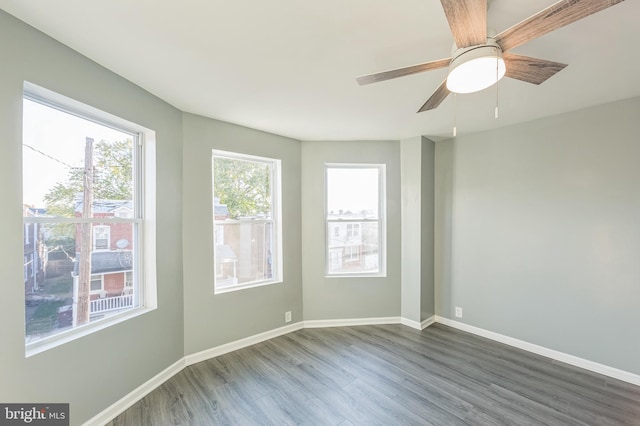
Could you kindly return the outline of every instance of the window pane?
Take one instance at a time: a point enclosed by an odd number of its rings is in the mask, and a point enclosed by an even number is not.
[[[111,212],[112,203],[120,202],[119,209],[114,213],[125,214],[133,210],[133,137],[128,134],[61,111],[30,100],[24,99],[23,140],[23,203],[30,206],[40,208],[46,207],[47,216],[69,217],[98,217],[105,213],[105,209]],[[83,203],[85,194],[92,197],[96,204]],[[85,174],[85,166],[91,172]]]
[[[83,262],[82,235],[86,223],[29,223],[24,224],[35,237],[30,244],[25,244],[24,257],[25,262],[24,270],[26,315],[25,317],[27,344],[69,329],[81,324],[78,312],[82,305],[82,276],[88,276],[87,297],[84,302],[88,315],[88,321],[92,322],[140,305],[136,293],[138,287],[134,285],[134,246],[135,224],[127,223],[113,223],[109,224],[111,234],[118,238],[109,250],[90,251],[90,263]],[[95,226],[95,228],[106,227],[105,222]],[[83,269],[88,270],[89,274],[83,275]]]
[[[213,161],[214,233],[215,257],[215,290],[226,290],[264,283],[275,282],[280,279],[277,258],[279,254],[276,219],[274,213],[276,189],[272,188],[277,171],[277,160],[265,159],[254,157],[249,159],[239,155],[236,159],[233,154],[215,155],[220,151],[214,151]]]
[[[359,218],[376,219],[379,215],[379,168],[328,168],[326,176],[327,180],[327,214],[335,218],[343,218],[348,219]]]
[[[273,228],[272,223],[268,222],[263,223],[250,221],[236,221],[230,220],[223,223],[216,223],[215,257],[216,269],[216,284],[218,288],[228,287],[237,284],[242,284],[273,279]]]
[[[271,185],[271,178],[273,170],[272,164],[265,162],[254,161],[221,157],[215,157],[213,161],[214,179],[214,190],[215,196],[226,210],[222,215],[226,218],[237,219],[260,218],[270,217],[272,212]]]
[[[328,239],[328,273],[358,273],[377,272],[379,269],[379,250],[378,221],[357,223],[353,222],[330,222],[328,224],[328,235],[332,236]]]

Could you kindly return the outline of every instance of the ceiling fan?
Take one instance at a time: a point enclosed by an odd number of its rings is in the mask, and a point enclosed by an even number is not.
[[[560,63],[505,52],[529,41],[619,3],[625,0],[562,0],[492,37],[487,37],[487,0],[440,0],[454,38],[456,49],[451,57],[428,62],[421,64],[363,76],[356,79],[359,84],[363,85],[442,68],[449,67],[449,73],[447,78],[417,112],[421,112],[437,108],[449,93],[469,93],[481,90],[494,84],[504,76],[539,85],[568,65]]]

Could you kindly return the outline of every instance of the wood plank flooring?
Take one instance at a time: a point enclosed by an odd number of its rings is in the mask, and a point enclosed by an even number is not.
[[[373,425],[631,425],[640,426],[640,387],[586,371],[436,323],[422,332],[400,325],[390,325],[304,329],[187,367],[109,423],[108,426],[141,425]]]

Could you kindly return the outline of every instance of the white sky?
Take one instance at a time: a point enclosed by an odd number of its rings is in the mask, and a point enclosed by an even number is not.
[[[369,210],[378,213],[378,202],[379,190],[378,192],[379,169],[375,168],[327,168],[327,208],[328,212],[333,211],[337,213],[340,209],[347,210],[354,212],[359,212],[363,210]]]
[[[124,133],[25,99],[23,105],[23,203],[37,207],[44,207],[43,196],[58,182],[65,181],[69,172],[69,168],[61,162],[74,167],[83,167],[85,143],[86,137],[92,137],[96,143],[102,140],[111,141],[119,141],[131,138],[129,134]],[[35,151],[25,145],[30,146],[41,152]]]

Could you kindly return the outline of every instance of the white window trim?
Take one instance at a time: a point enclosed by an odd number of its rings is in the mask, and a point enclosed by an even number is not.
[[[214,294],[222,294],[257,287],[274,284],[282,283],[284,279],[283,263],[282,226],[282,213],[281,160],[274,158],[213,149],[212,152],[211,171],[210,175],[212,184],[211,191],[211,213],[213,229],[211,233],[213,239],[212,241],[214,261],[213,276],[213,282]],[[222,288],[217,288],[216,284],[217,264],[215,261],[216,257],[215,238],[215,220],[213,196],[213,157],[220,157],[235,160],[243,160],[256,162],[269,163],[273,165],[272,180],[272,186],[271,190],[273,199],[271,216],[272,214],[271,222],[273,225],[275,261],[273,265],[277,268],[273,278],[266,280],[256,281],[244,284],[238,284]]]
[[[325,262],[325,278],[383,278],[387,276],[386,264],[387,252],[387,233],[386,196],[386,164],[368,163],[325,163],[324,168],[324,211],[325,233],[325,246],[324,250]],[[331,260],[329,252],[329,242],[330,238],[329,223],[352,222],[356,222],[349,220],[328,220],[328,197],[327,170],[331,168],[343,168],[347,169],[362,168],[376,168],[379,170],[378,177],[378,186],[379,190],[378,205],[379,218],[375,220],[367,219],[357,219],[357,223],[372,222],[378,222],[378,263],[379,267],[377,272],[348,272],[330,273],[329,268]]]
[[[144,314],[157,309],[156,233],[156,138],[155,131],[67,97],[29,82],[25,81],[23,88],[23,97],[70,114],[137,136],[138,148],[134,153],[143,157],[136,171],[139,182],[138,188],[143,190],[135,192],[136,204],[140,210],[138,214],[140,224],[137,234],[139,241],[132,241],[139,246],[138,256],[133,262],[138,265],[136,278],[139,283],[134,302],[138,307],[41,339],[37,341],[25,344],[25,357],[29,357]],[[38,218],[29,219],[29,221],[38,222]]]

